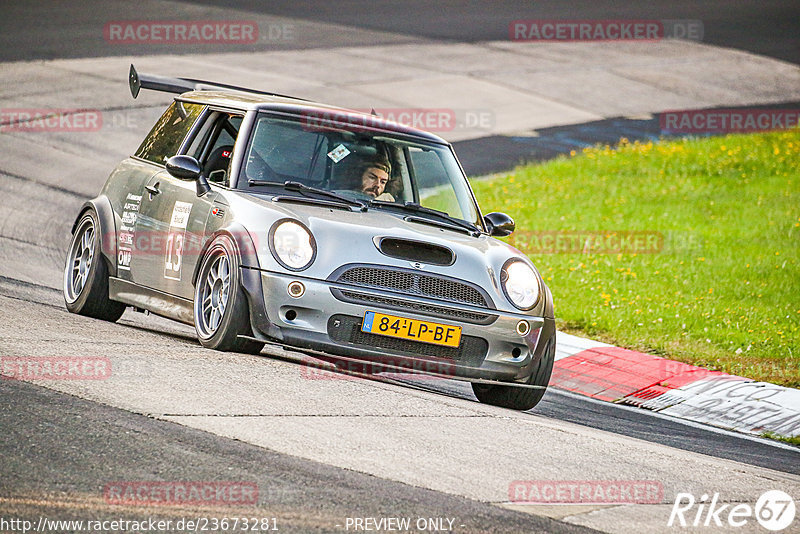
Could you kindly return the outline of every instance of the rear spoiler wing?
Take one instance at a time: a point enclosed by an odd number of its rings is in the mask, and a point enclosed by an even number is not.
[[[306,100],[300,98],[269,92],[250,89],[224,84],[188,78],[175,78],[142,73],[138,73],[131,63],[128,80],[131,96],[136,99],[141,89],[147,89],[157,91],[180,94],[191,91],[216,90],[224,90],[241,92],[245,93],[290,98],[297,100]]]

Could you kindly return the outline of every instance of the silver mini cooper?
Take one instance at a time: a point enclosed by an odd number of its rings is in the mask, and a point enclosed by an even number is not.
[[[501,213],[482,214],[450,144],[435,135],[365,114],[279,95],[190,79],[138,74],[131,65],[129,84],[134,99],[142,88],[178,94],[134,154],[115,167],[98,197],[84,204],[74,224],[64,275],[64,295],[68,311],[111,321],[119,319],[127,305],[195,326],[200,344],[212,349],[257,353],[267,344],[277,344],[363,372],[413,372],[471,382],[475,394],[481,402],[521,410],[531,409],[543,397],[552,369],[556,344],[552,296],[530,259],[493,236],[508,236],[514,229],[514,220]]]

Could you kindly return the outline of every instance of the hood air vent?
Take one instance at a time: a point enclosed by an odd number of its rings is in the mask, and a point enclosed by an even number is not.
[[[394,238],[385,237],[380,239],[378,247],[381,252],[386,255],[394,258],[427,264],[448,266],[453,264],[455,260],[455,254],[449,249],[445,247],[423,242]]]

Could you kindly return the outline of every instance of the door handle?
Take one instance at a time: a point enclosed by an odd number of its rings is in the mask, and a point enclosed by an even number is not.
[[[148,191],[149,195],[149,199],[152,200],[154,196],[159,194],[162,192],[158,189],[159,183],[157,183],[152,186],[146,185],[148,186],[145,186],[146,191]]]

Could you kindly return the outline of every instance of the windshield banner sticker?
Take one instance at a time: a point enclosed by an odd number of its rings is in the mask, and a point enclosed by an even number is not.
[[[339,162],[351,153],[343,144],[339,144],[339,145],[326,155],[335,163]]]

